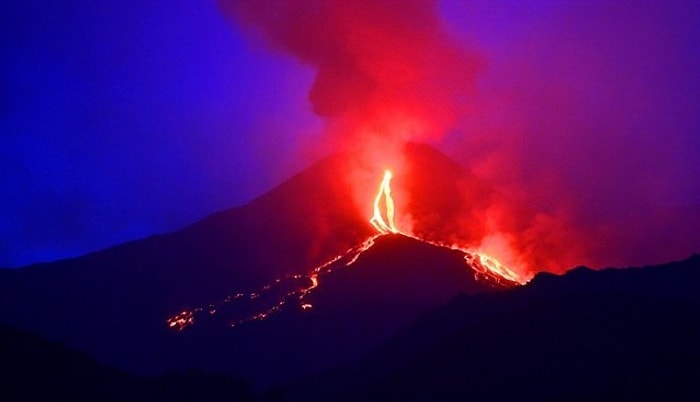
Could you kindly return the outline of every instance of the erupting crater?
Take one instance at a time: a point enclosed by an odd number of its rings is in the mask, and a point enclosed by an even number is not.
[[[167,319],[168,328],[180,331],[200,321],[204,321],[216,315],[225,314],[229,325],[235,327],[249,322],[263,320],[289,306],[302,310],[312,310],[314,305],[308,301],[308,295],[320,286],[321,279],[336,270],[353,266],[364,253],[372,248],[378,238],[386,236],[399,236],[409,238],[435,247],[447,249],[461,253],[466,267],[474,272],[474,280],[486,282],[495,288],[510,288],[523,283],[522,279],[514,272],[499,262],[496,258],[466,247],[423,239],[411,233],[400,230],[395,223],[396,205],[392,195],[391,184],[393,173],[386,169],[373,201],[373,213],[368,222],[378,231],[359,244],[348,249],[309,271],[302,270],[303,273],[289,274],[275,279],[261,288],[248,293],[238,292],[219,301],[205,306],[183,311]]]

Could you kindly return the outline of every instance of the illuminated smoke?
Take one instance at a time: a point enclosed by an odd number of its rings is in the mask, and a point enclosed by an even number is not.
[[[304,274],[288,274],[282,278],[278,278],[264,286],[258,291],[247,294],[237,293],[207,307],[199,307],[192,310],[185,310],[167,319],[166,322],[169,328],[181,331],[193,325],[199,317],[213,316],[220,309],[238,301],[259,299],[262,295],[276,291],[278,287],[299,280],[307,280],[311,283],[301,287],[295,286],[273,299],[270,304],[250,315],[235,320],[229,324],[233,327],[255,321],[263,320],[281,311],[291,302],[303,310],[310,310],[314,306],[305,300],[308,295],[320,286],[319,276],[331,274],[334,269],[351,267],[363,253],[373,247],[378,237],[392,234],[404,236],[439,247],[458,251],[462,253],[465,263],[465,268],[474,271],[475,279],[488,281],[493,287],[512,287],[524,283],[524,279],[493,257],[479,250],[471,249],[461,245],[423,239],[409,232],[398,229],[394,223],[395,206],[391,191],[392,172],[386,169],[373,203],[374,214],[368,221],[379,233],[368,238],[363,242],[334,257]],[[381,199],[385,200],[382,212]]]
[[[345,172],[359,213],[364,215],[370,189],[380,168],[391,164],[409,185],[417,174],[408,174],[403,155],[405,143],[439,139],[464,117],[472,112],[476,76],[482,64],[476,54],[457,44],[444,30],[435,1],[414,1],[406,2],[384,1],[341,2],[317,0],[289,1],[234,1],[220,0],[221,9],[256,36],[263,37],[270,49],[288,53],[315,69],[316,75],[308,96],[314,111],[328,123],[328,140],[341,149],[350,149],[360,157]],[[451,177],[434,179],[448,184],[434,191],[408,194],[405,186],[397,186],[402,213],[400,226],[409,233],[415,219],[424,238],[438,244],[458,244],[470,248],[486,248],[496,256],[515,254],[511,243],[491,234],[496,227],[483,228],[482,220],[472,220],[468,230],[455,224],[479,211],[485,198],[491,197],[491,192],[466,195],[450,181]],[[375,198],[372,223],[380,233],[398,233],[393,214],[396,207],[389,188],[392,173],[387,173]],[[458,204],[460,216],[443,215],[443,222],[433,218],[444,211],[432,209],[414,210],[409,207],[415,198],[445,197],[446,202]],[[526,269],[529,261],[510,257],[507,263]],[[430,172],[433,166],[427,165],[413,168]],[[382,200],[386,207],[383,215],[378,209]],[[490,234],[488,243],[481,240]]]
[[[470,108],[470,100],[479,64],[478,59],[455,44],[443,30],[435,1],[359,1],[355,2],[312,0],[290,1],[269,0],[251,1],[219,0],[223,11],[254,33],[261,35],[272,49],[289,53],[305,64],[312,66],[316,72],[309,96],[314,112],[327,120],[334,143],[340,146],[356,145],[365,141],[367,136],[377,135],[397,141],[418,140],[439,136]]]
[[[364,159],[348,172],[357,206],[366,209],[367,188],[373,190],[375,176],[388,164],[406,182],[394,188],[396,199],[424,238],[481,249],[529,275],[541,270],[561,271],[583,263],[594,266],[643,264],[678,258],[700,249],[700,188],[693,178],[698,176],[698,82],[694,73],[700,68],[696,48],[698,6],[680,2],[562,2],[546,6],[549,17],[526,29],[503,58],[484,60],[447,33],[435,1],[249,1],[219,0],[225,13],[273,50],[287,53],[316,71],[308,96],[314,112],[327,123],[327,148],[360,150]],[[405,171],[396,152],[406,141],[438,141],[484,183],[457,177],[448,187],[429,190],[430,197],[445,199],[419,211],[416,198],[425,197],[425,192],[406,193],[418,174]],[[462,13],[456,25],[467,26],[478,6],[468,2],[454,2],[451,14]],[[533,7],[510,4],[505,8]]]
[[[406,229],[402,230],[396,227],[394,220],[396,212],[394,199],[391,194],[391,180],[393,176],[391,170],[385,170],[384,176],[374,199],[373,208],[374,213],[369,221],[380,234],[400,234],[436,246],[457,250],[463,253],[468,266],[478,274],[497,283],[524,283],[524,279],[493,256],[481,250],[471,247],[467,244],[449,243],[445,241],[445,236],[441,233],[433,239],[427,238]],[[444,194],[445,199],[451,199],[455,198],[453,194]],[[382,213],[381,202],[384,198],[384,213]],[[437,176],[434,180],[440,180]],[[420,215],[416,219],[421,220]],[[385,214],[387,219],[382,218]],[[502,252],[504,250],[495,250]]]

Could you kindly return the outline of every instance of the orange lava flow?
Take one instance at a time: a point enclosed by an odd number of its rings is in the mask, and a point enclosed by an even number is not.
[[[180,331],[192,325],[198,320],[213,316],[220,310],[232,304],[264,298],[285,284],[301,281],[293,290],[285,291],[266,307],[251,315],[231,322],[229,326],[234,327],[254,321],[261,321],[278,312],[290,304],[296,305],[303,310],[311,310],[314,306],[307,301],[307,297],[312,291],[320,286],[320,277],[329,274],[335,269],[353,265],[363,253],[374,245],[377,238],[389,234],[397,234],[412,238],[432,245],[462,252],[466,265],[474,270],[475,279],[485,279],[505,287],[510,287],[524,283],[522,279],[515,273],[493,257],[472,249],[453,244],[449,244],[422,239],[412,234],[403,232],[394,224],[395,204],[391,194],[391,180],[393,176],[391,170],[386,170],[373,203],[373,214],[369,221],[378,233],[368,238],[362,243],[347,250],[304,274],[289,274],[279,278],[255,291],[247,293],[236,293],[216,303],[183,311],[167,319],[166,322],[169,328]]]
[[[174,329],[181,330],[194,323],[194,319],[192,311],[182,311],[182,312],[168,319],[167,323],[169,327]]]
[[[369,222],[382,234],[391,233],[399,233],[399,232],[394,223],[395,206],[394,201],[391,195],[391,189],[390,184],[394,174],[389,170],[385,170],[384,176],[374,200],[374,213]],[[386,214],[386,221],[382,215],[380,206],[383,198]]]
[[[239,319],[230,323],[230,327],[235,327],[250,322],[263,320],[274,314],[279,312],[289,304],[296,304],[303,310],[311,310],[314,306],[305,300],[306,296],[313,290],[320,286],[319,276],[329,274],[337,267],[348,267],[354,264],[360,256],[374,245],[374,240],[381,235],[376,235],[369,238],[359,245],[348,249],[347,251],[332,258],[326,262],[316,267],[307,274],[289,274],[274,280],[257,291],[246,293],[237,293],[206,307],[198,307],[191,310],[185,310],[172,317],[168,318],[166,322],[169,328],[181,331],[195,324],[196,319],[205,319],[209,316],[215,315],[218,311],[226,306],[260,298],[270,292],[275,291],[276,287],[282,284],[296,281],[307,282],[307,284],[282,294],[278,299],[267,308],[249,316]]]
[[[481,252],[454,244],[450,245],[438,242],[428,241],[416,238],[432,245],[462,252],[465,260],[469,266],[473,268],[477,277],[485,277],[500,283],[522,284],[526,282],[516,273],[503,264],[494,257]]]
[[[394,176],[390,170],[385,170],[384,176],[376,195],[373,204],[374,209],[373,214],[369,221],[377,230],[381,235],[390,233],[399,234],[424,242],[437,246],[459,251],[464,253],[467,264],[473,268],[478,276],[487,277],[498,282],[522,284],[524,282],[520,276],[493,257],[478,251],[456,245],[450,245],[438,242],[423,239],[411,234],[403,232],[396,227],[394,223],[395,209],[395,204],[391,194],[391,180]],[[384,198],[385,220],[382,213],[381,202]]]

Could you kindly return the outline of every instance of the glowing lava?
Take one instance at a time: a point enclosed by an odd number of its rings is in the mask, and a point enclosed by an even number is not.
[[[305,300],[309,293],[320,286],[320,277],[329,274],[337,267],[348,267],[354,264],[362,254],[373,246],[378,237],[391,234],[402,235],[435,246],[459,251],[464,254],[466,266],[472,269],[477,280],[486,280],[495,285],[508,288],[524,282],[517,274],[506,267],[493,257],[465,247],[426,240],[398,229],[394,223],[395,211],[395,204],[391,194],[391,180],[393,176],[391,170],[386,170],[373,202],[373,215],[368,221],[380,233],[370,237],[360,244],[316,267],[306,274],[289,274],[266,285],[257,291],[248,293],[237,293],[219,302],[207,306],[184,311],[166,320],[167,324],[171,329],[182,330],[194,324],[196,320],[212,316],[221,310],[231,309],[234,304],[239,304],[247,300],[250,303],[257,303],[259,299],[270,300],[265,308],[253,314],[230,323],[231,327],[254,321],[259,321],[267,318],[272,314],[279,312],[288,304],[295,304],[302,310],[311,310],[314,306]]]
[[[381,234],[392,233],[400,233],[394,224],[395,204],[391,194],[391,189],[390,184],[394,174],[389,170],[385,170],[384,176],[374,200],[374,212],[370,222]],[[386,221],[383,216],[380,209],[382,198],[384,199],[384,203],[386,214]]]
[[[166,322],[169,328],[181,331],[194,324],[198,320],[203,320],[223,310],[229,309],[238,305],[261,298],[269,299],[270,295],[276,292],[281,295],[266,308],[246,317],[231,322],[229,326],[234,327],[254,321],[261,321],[273,314],[279,312],[287,305],[296,305],[303,310],[310,310],[314,306],[305,300],[306,296],[320,285],[319,276],[330,274],[337,267],[348,267],[354,264],[360,255],[372,247],[376,238],[381,235],[376,235],[369,238],[359,245],[351,248],[316,267],[307,274],[290,274],[274,280],[257,291],[247,293],[237,293],[206,307],[198,307],[191,310],[185,310],[172,317],[168,318]],[[289,287],[293,290],[281,290]]]
[[[457,245],[450,245],[438,242],[422,239],[412,234],[403,232],[398,229],[394,223],[395,209],[395,204],[391,194],[391,180],[394,176],[390,170],[385,170],[384,177],[374,199],[374,212],[369,221],[377,230],[381,234],[400,234],[435,246],[457,250],[465,254],[464,258],[468,265],[474,269],[477,279],[485,277],[500,283],[502,282],[523,283],[522,279],[513,271],[509,269],[495,258],[480,252]],[[386,217],[385,221],[381,211],[381,202],[384,198],[384,206]]]
[[[169,327],[174,329],[181,330],[193,324],[194,322],[193,312],[189,311],[182,311],[181,313],[174,316],[168,319],[167,323]]]

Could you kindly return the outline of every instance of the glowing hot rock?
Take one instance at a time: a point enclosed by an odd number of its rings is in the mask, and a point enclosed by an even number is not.
[[[384,176],[374,201],[374,212],[370,222],[381,234],[390,233],[399,233],[399,232],[394,223],[395,204],[391,194],[391,190],[390,183],[393,176],[390,170],[385,170]],[[380,206],[383,197],[384,201],[386,214],[386,221],[382,215]]]
[[[433,245],[459,251],[465,254],[465,260],[470,267],[475,270],[478,276],[489,278],[498,282],[502,282],[514,284],[523,283],[522,279],[516,273],[509,269],[492,256],[483,253],[472,249],[453,244],[448,244],[437,241],[428,240],[417,237],[415,235],[403,232],[397,228],[394,222],[395,212],[395,204],[391,194],[391,180],[394,176],[390,170],[385,170],[384,176],[376,195],[374,199],[373,210],[373,214],[369,221],[377,230],[381,235],[393,233],[394,234],[400,234]],[[384,205],[385,217],[382,213],[382,200],[384,200]]]
[[[364,252],[372,248],[377,238],[385,235],[396,234],[406,236],[436,246],[463,252],[466,264],[474,270],[477,279],[483,278],[504,286],[509,287],[522,282],[519,276],[492,257],[482,253],[456,245],[449,245],[419,238],[414,235],[402,232],[395,226],[395,204],[391,194],[391,180],[393,176],[391,170],[386,170],[373,202],[373,214],[369,221],[378,232],[361,243],[334,257],[304,274],[300,273],[290,274],[275,280],[256,291],[248,293],[239,292],[220,301],[206,306],[183,311],[167,320],[168,327],[180,331],[192,325],[199,319],[205,319],[216,314],[220,310],[229,308],[234,304],[245,303],[252,300],[269,299],[271,293],[280,292],[278,298],[272,297],[272,302],[253,314],[235,319],[229,324],[233,327],[250,322],[263,320],[289,305],[296,305],[302,310],[311,310],[314,306],[307,301],[307,296],[320,286],[320,277],[331,273],[334,269],[352,266]],[[291,290],[280,291],[281,288],[294,283]]]

